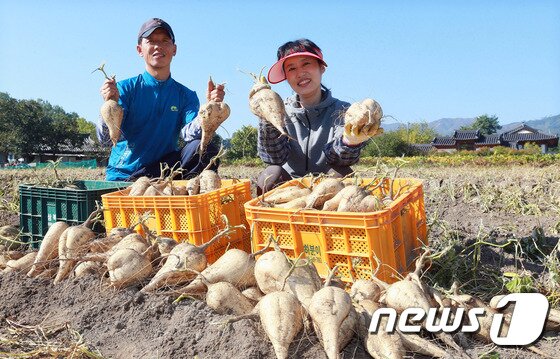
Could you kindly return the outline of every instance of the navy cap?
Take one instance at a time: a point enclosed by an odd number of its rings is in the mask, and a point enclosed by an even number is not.
[[[149,37],[153,32],[156,28],[161,28],[167,31],[173,43],[175,43],[175,39],[174,34],[169,24],[163,20],[158,18],[152,18],[147,21],[142,25],[138,34],[138,43],[143,38]]]

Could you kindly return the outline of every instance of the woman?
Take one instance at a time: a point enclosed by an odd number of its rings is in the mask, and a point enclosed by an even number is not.
[[[341,177],[353,172],[350,166],[358,162],[361,150],[369,136],[345,134],[343,124],[342,116],[350,104],[332,97],[331,91],[322,85],[322,76],[327,66],[319,47],[307,38],[285,43],[278,50],[277,55],[278,61],[269,69],[268,80],[272,85],[287,80],[295,94],[285,100],[285,105],[287,114],[286,127],[289,138],[281,135],[279,131],[270,124],[261,120],[259,124],[258,149],[259,158],[269,165],[259,176],[257,183],[259,194],[268,191],[282,182],[311,173],[326,173]]]

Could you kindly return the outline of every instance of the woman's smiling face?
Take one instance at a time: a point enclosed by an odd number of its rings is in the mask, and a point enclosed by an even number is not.
[[[295,92],[302,97],[312,97],[321,92],[321,83],[322,75],[326,68],[314,57],[302,55],[303,56],[296,56],[286,59],[283,66],[287,81]]]

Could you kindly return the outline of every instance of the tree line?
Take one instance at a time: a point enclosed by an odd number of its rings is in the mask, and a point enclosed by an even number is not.
[[[94,134],[95,126],[74,112],[68,113],[61,107],[52,105],[48,102],[40,99],[36,100],[20,100],[12,98],[9,94],[0,91],[0,152],[7,153],[13,153],[28,159],[34,154],[59,153],[64,148],[75,148],[80,149],[83,145],[86,138]]]
[[[59,106],[55,106],[44,100],[18,100],[11,97],[6,93],[0,92],[0,152],[9,153],[14,153],[25,158],[30,158],[32,154],[59,153],[62,147],[79,149],[83,146],[85,138],[91,137],[92,143],[98,144],[95,132],[95,125],[73,112],[69,113]],[[362,151],[362,156],[392,156],[413,155],[415,151],[411,144],[429,143],[439,134],[425,123],[411,123],[370,139]],[[253,126],[245,125],[233,133],[231,138],[223,140],[228,151],[226,158],[233,161],[237,160],[258,159],[257,150],[258,129]],[[481,115],[477,117],[472,125],[460,129],[479,129],[483,135],[494,133],[501,128],[496,116]]]

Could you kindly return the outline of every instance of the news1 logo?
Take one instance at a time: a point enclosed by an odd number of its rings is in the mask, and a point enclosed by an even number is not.
[[[500,336],[500,331],[505,323],[504,314],[498,312],[493,315],[490,330],[490,338],[495,344],[503,346],[523,346],[531,344],[540,337],[544,329],[549,309],[549,302],[544,295],[537,293],[513,293],[503,297],[496,305],[497,310],[507,307],[511,302],[516,304],[509,320],[507,334]],[[436,308],[430,308],[427,314],[422,308],[408,308],[401,313],[397,323],[397,312],[392,308],[387,307],[376,310],[373,314],[369,329],[369,333],[377,333],[379,329],[380,319],[383,315],[388,317],[387,324],[384,330],[388,332],[394,332],[396,324],[402,333],[418,333],[422,328],[435,333],[442,331],[448,333],[458,331],[468,333],[477,332],[481,328],[477,317],[485,314],[485,308],[471,308],[465,314],[465,308],[459,308],[455,311],[453,320],[450,324],[451,308],[444,308],[440,311]],[[468,317],[468,324],[463,324],[464,314]],[[424,321],[423,325],[419,325],[420,321]]]

